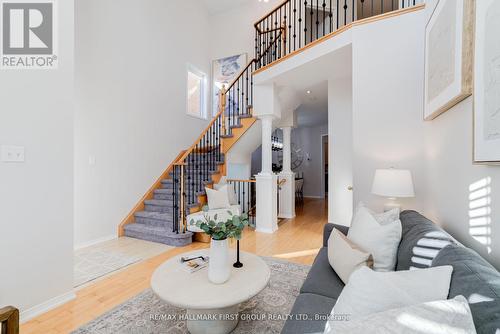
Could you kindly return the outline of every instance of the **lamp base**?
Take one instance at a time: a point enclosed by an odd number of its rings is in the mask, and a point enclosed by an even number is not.
[[[398,203],[397,203],[396,199],[392,198],[389,198],[389,202],[385,203],[384,206],[384,212],[386,212],[395,209],[399,209],[400,212],[401,210],[401,205]]]

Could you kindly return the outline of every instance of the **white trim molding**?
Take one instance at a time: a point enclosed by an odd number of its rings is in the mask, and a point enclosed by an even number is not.
[[[111,235],[95,239],[85,242],[77,244],[74,246],[74,250],[77,250],[88,247],[104,242],[119,238],[114,234],[112,235]]]
[[[20,322],[23,323],[28,321],[59,306],[64,304],[76,298],[76,295],[74,291],[71,291],[34,306],[20,313]]]

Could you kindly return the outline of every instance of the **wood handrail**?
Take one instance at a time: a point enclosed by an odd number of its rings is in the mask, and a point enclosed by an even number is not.
[[[184,163],[185,159],[191,154],[195,147],[201,140],[205,134],[209,131],[211,127],[215,122],[223,113],[224,110],[220,110],[214,117],[205,129],[192,145],[185,152],[177,161],[176,163]]]
[[[16,307],[8,306],[0,309],[0,326],[2,334],[19,334],[19,311]]]
[[[254,27],[259,30],[257,26],[259,24],[265,19],[271,15],[273,13],[279,9],[291,0],[286,0],[280,3],[280,4],[276,6],[269,12],[263,16],[257,21],[254,23]]]

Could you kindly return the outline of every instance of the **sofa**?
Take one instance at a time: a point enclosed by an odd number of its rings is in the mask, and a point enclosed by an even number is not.
[[[500,273],[477,253],[461,244],[435,224],[417,212],[413,211],[403,211],[400,216],[402,227],[402,238],[398,249],[396,270],[407,270],[413,268],[422,268],[446,265],[453,265],[453,270],[448,298],[453,298],[458,295],[462,295],[468,300],[476,329],[478,334],[495,334],[500,333]],[[286,322],[281,333],[286,334],[323,333],[328,316],[343,288],[344,284],[329,264],[327,253],[327,242],[333,227],[347,235],[348,227],[330,224],[324,226],[323,245],[316,258],[292,308],[291,315]]]

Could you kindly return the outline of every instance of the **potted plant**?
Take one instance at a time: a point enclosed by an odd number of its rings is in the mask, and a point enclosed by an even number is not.
[[[221,215],[215,214],[212,218],[208,211],[208,207],[204,207],[204,220],[195,221],[191,219],[190,224],[195,225],[211,237],[210,255],[208,277],[211,282],[217,284],[221,284],[225,282],[229,279],[231,271],[228,242],[229,237],[240,240],[244,227],[248,225],[248,218],[247,214],[238,215],[234,215],[231,211],[227,210],[227,215]]]

